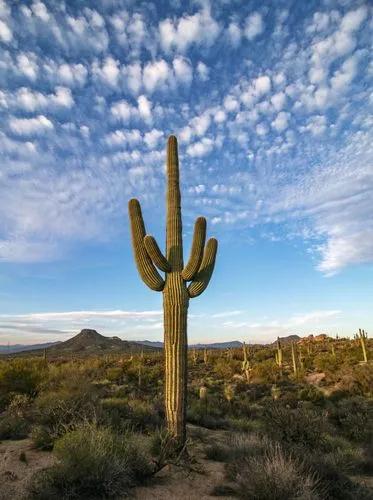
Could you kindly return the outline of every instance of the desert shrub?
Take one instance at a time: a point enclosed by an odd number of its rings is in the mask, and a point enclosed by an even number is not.
[[[340,352],[338,356],[334,356],[329,352],[320,352],[315,356],[314,361],[314,365],[317,371],[321,372],[325,372],[329,374],[329,375],[335,373],[345,360],[342,359]]]
[[[284,443],[291,445],[295,444],[310,447],[317,447],[322,444],[323,436],[325,429],[325,421],[323,417],[311,409],[307,409],[301,406],[296,408],[288,408],[277,402],[275,402],[266,406],[264,413],[264,427],[267,434],[275,440]]]
[[[139,399],[130,399],[128,403],[130,411],[130,422],[133,428],[140,430],[147,431],[161,426],[163,422],[163,410],[150,402]]]
[[[259,364],[254,365],[252,372],[252,378],[257,381],[260,381],[261,383],[270,384],[276,383],[280,378],[280,371],[278,367],[275,362],[271,359],[266,359],[268,360],[263,361]]]
[[[299,390],[298,395],[299,399],[303,401],[309,401],[315,404],[322,404],[324,401],[324,394],[316,387],[312,385],[308,385]]]
[[[5,412],[0,417],[0,439],[21,439],[26,438],[30,430],[30,424],[28,419],[30,416],[30,398],[24,394],[15,394],[11,399]]]
[[[130,416],[131,410],[126,399],[115,397],[111,398],[106,398],[101,401],[102,413],[102,418],[104,423],[109,426],[118,431],[128,428],[130,421]]]
[[[316,474],[319,479],[321,487],[324,491],[324,495],[322,498],[337,500],[369,500],[372,498],[369,490],[350,479],[346,473],[341,469],[340,464],[336,463],[335,458],[332,454],[308,453],[304,455],[305,464]]]
[[[373,402],[357,395],[356,397],[341,400],[337,402],[330,408],[329,415],[329,419],[340,432],[343,435],[349,439],[360,442],[366,442],[372,438],[373,434]]]
[[[293,500],[302,498],[312,500],[323,498],[320,494],[321,489],[316,475],[299,460],[285,453],[279,444],[269,446],[263,454],[258,456],[251,456],[238,462],[238,466],[234,470],[234,489],[238,497],[244,499],[269,500]]]
[[[227,358],[218,358],[214,363],[213,369],[217,377],[224,380],[231,380],[234,374],[240,371],[239,365],[236,361],[230,360],[225,359]]]
[[[224,412],[221,405],[217,404],[216,399],[211,399],[206,402],[201,400],[194,400],[190,401],[189,406],[187,410],[187,418],[188,422],[208,428],[212,429],[223,428],[228,428],[229,424],[228,420],[224,416]]]
[[[11,398],[12,394],[25,394],[34,397],[38,390],[39,385],[45,376],[46,372],[45,364],[41,360],[19,359],[11,360],[0,362],[0,410],[6,406]]]
[[[56,442],[54,450],[59,460],[58,464],[42,472],[38,472],[33,478],[30,488],[31,498],[40,499],[60,498],[65,499],[83,498],[92,499],[97,498],[124,497],[128,495],[129,489],[151,473],[151,467],[143,445],[132,435],[118,435],[106,428],[100,428],[90,424],[83,424],[73,431],[66,434]]]
[[[250,457],[255,457],[263,455],[265,449],[268,444],[268,440],[256,434],[234,433],[229,435],[225,441],[221,442],[217,441],[207,446],[205,450],[206,457],[212,460],[226,462],[238,461]]]
[[[0,439],[22,439],[26,438],[30,430],[30,425],[24,418],[11,415],[7,414],[0,417]]]
[[[98,415],[98,396],[94,391],[93,386],[87,385],[83,383],[81,387],[61,388],[59,390],[42,393],[36,399],[34,403],[34,419],[35,425],[32,431],[32,437],[36,445],[42,449],[51,449],[55,440],[69,430],[75,428],[81,421],[93,421],[97,419]]]

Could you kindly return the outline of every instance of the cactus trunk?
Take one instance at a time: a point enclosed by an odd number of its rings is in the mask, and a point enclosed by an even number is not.
[[[189,300],[201,294],[206,288],[210,280],[214,267],[217,248],[217,241],[212,237],[205,246],[206,222],[203,217],[196,218],[190,259],[184,268],[183,259],[182,224],[181,213],[181,198],[179,184],[178,150],[176,137],[170,135],[167,150],[167,176],[168,180],[166,201],[167,205],[166,232],[166,255],[164,256],[154,238],[146,233],[139,202],[135,199],[129,201],[129,210],[132,233],[132,241],[137,268],[142,279],[152,290],[163,291],[165,363],[165,408],[168,429],[179,448],[184,445],[186,437],[187,352],[187,316]],[[165,280],[158,272],[155,266],[165,273]]]

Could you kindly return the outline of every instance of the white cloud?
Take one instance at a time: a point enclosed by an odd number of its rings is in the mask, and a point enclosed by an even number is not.
[[[31,80],[35,81],[38,75],[38,70],[39,70],[38,66],[36,62],[36,58],[35,54],[28,54],[22,53],[17,56],[17,64],[20,71]]]
[[[199,61],[196,68],[198,75],[202,81],[207,81],[209,77],[209,70],[208,66],[201,61]]]
[[[200,141],[192,144],[187,147],[187,154],[193,157],[201,157],[206,155],[212,151],[214,145],[214,141],[209,138],[204,138]]]
[[[146,96],[142,95],[140,96],[139,96],[137,101],[138,103],[138,110],[141,117],[146,121],[151,121],[152,117],[152,103]]]
[[[220,28],[218,24],[211,16],[209,8],[205,8],[193,15],[184,16],[175,21],[168,18],[159,23],[159,27],[160,41],[162,48],[166,51],[173,49],[183,52],[187,50],[190,45],[195,44],[203,44],[209,46],[212,44],[218,35]]]
[[[247,17],[244,29],[244,33],[246,37],[250,40],[252,40],[264,31],[264,25],[263,21],[262,16],[260,13],[256,12]]]
[[[163,136],[163,132],[160,130],[156,129],[152,129],[152,130],[144,134],[144,141],[148,147],[149,148],[151,149],[157,147],[158,144],[160,140]]]
[[[190,61],[183,57],[179,56],[174,58],[173,63],[173,67],[176,79],[178,81],[185,85],[189,85],[193,78],[193,70]]]
[[[311,132],[314,136],[318,136],[324,134],[325,130],[326,132],[327,121],[326,117],[323,115],[314,115],[309,118],[306,125],[301,127],[300,128],[301,132],[306,131]]]
[[[286,94],[283,92],[278,92],[271,97],[271,102],[276,111],[280,111],[284,108],[286,101]]]
[[[256,132],[259,136],[263,136],[267,134],[268,132],[268,128],[265,124],[261,123],[259,123],[256,127]]]
[[[63,107],[70,108],[74,105],[74,100],[70,89],[63,87],[56,87],[54,94],[47,95],[33,91],[26,87],[22,87],[16,92],[15,101],[18,107],[28,111],[33,111],[58,107]]]
[[[136,62],[127,66],[123,68],[123,72],[126,80],[127,85],[129,89],[132,93],[137,94],[140,92],[142,85],[142,69],[140,63]]]
[[[113,103],[110,109],[111,113],[116,119],[121,121],[124,123],[130,122],[129,121],[133,113],[133,108],[126,100],[122,100],[115,103]]]
[[[43,115],[39,115],[34,118],[17,118],[13,117],[9,119],[9,126],[12,132],[18,135],[38,135],[46,131],[54,128],[53,123],[47,118]]]
[[[255,79],[253,82],[254,89],[256,94],[260,96],[265,94],[269,92],[271,88],[271,81],[269,77],[265,75],[266,76],[261,76]]]
[[[61,82],[69,86],[76,86],[74,85],[82,86],[85,84],[87,77],[88,72],[86,68],[83,64],[74,64],[62,63],[58,68],[57,74]]]
[[[234,22],[231,22],[228,27],[227,30],[228,37],[232,46],[236,48],[237,47],[239,46],[241,39],[241,30],[238,24]]]
[[[289,113],[282,111],[276,117],[272,122],[272,127],[276,129],[279,133],[285,130],[288,126],[290,115]]]
[[[0,40],[5,43],[9,43],[12,39],[13,38],[11,29],[9,27],[6,22],[0,19]]]
[[[123,146],[127,144],[133,145],[141,142],[141,134],[139,130],[135,129],[127,130],[129,129],[119,129],[107,134],[105,139],[107,144],[112,147]]]
[[[160,88],[164,88],[166,83],[170,76],[170,69],[166,61],[162,59],[152,62],[147,63],[144,68],[143,73],[143,83],[146,90],[151,93]]]
[[[98,77],[103,83],[115,88],[118,84],[119,77],[120,75],[119,62],[109,55],[101,64],[95,61],[92,66],[92,73]]]
[[[202,114],[202,115],[194,117],[190,122],[190,126],[192,129],[195,135],[200,136],[205,134],[205,133],[208,129],[210,125],[211,121],[210,115],[206,112]]]

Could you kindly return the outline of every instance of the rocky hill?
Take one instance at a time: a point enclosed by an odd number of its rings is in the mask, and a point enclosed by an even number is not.
[[[71,354],[82,356],[118,353],[137,353],[142,351],[152,351],[159,350],[155,347],[143,345],[136,342],[123,340],[118,337],[107,337],[102,335],[95,330],[91,329],[83,329],[79,334],[63,342],[51,346],[46,349],[42,348],[15,353],[14,355],[42,355],[46,350],[47,356],[53,357],[73,355]]]

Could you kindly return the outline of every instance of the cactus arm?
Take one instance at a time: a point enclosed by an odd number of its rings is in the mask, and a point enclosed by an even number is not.
[[[167,272],[171,272],[171,267],[169,263],[162,253],[154,237],[147,234],[144,238],[144,244],[147,252],[153,263],[162,271]]]
[[[141,206],[137,199],[131,199],[129,202],[129,214],[131,226],[132,244],[137,268],[142,279],[147,286],[153,290],[158,291],[162,291],[164,287],[164,281],[155,268],[146,250],[144,243],[145,231],[145,227],[141,211]]]
[[[181,206],[181,198],[179,182],[179,173],[178,146],[176,137],[171,135],[168,140],[167,147],[167,209],[166,232],[166,257],[171,266],[173,272],[181,272],[183,268],[183,256],[182,233]]]
[[[206,234],[206,219],[203,217],[198,217],[195,222],[193,238],[192,246],[189,259],[187,264],[184,268],[182,272],[182,278],[186,281],[191,281],[194,277],[198,271],[203,257],[203,252],[205,244]]]
[[[189,286],[188,289],[189,296],[192,298],[199,296],[207,287],[212,275],[215,263],[216,256],[218,243],[215,238],[210,238],[207,243],[205,248],[203,257],[202,262],[198,271],[194,279]]]

